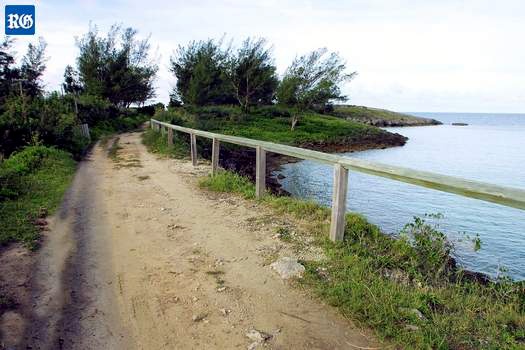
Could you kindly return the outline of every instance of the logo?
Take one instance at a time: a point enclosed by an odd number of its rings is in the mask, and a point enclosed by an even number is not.
[[[5,5],[5,35],[35,35],[35,5]]]

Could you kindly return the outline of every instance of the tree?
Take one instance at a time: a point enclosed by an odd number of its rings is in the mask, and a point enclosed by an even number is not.
[[[142,104],[154,96],[153,82],[158,69],[157,65],[150,57],[150,48],[149,37],[142,40],[136,40],[137,31],[132,28],[123,28],[118,25],[113,25],[105,38],[99,36],[96,27],[90,27],[89,31],[81,38],[77,42],[80,52],[77,62],[80,81],[83,90],[88,94],[102,97],[107,99],[116,106],[128,107],[133,103]]]
[[[237,100],[246,113],[250,106],[256,104],[271,104],[276,89],[278,85],[278,79],[276,75],[276,69],[271,54],[271,49],[266,47],[266,42],[263,38],[255,39],[247,38],[238,50],[236,55],[230,58],[227,73]]]
[[[29,43],[26,55],[23,57],[20,69],[22,78],[22,84],[25,94],[30,97],[42,96],[44,86],[41,78],[46,68],[46,62],[48,58],[45,56],[45,52],[47,45],[43,38],[41,36],[36,44]]]
[[[350,81],[357,73],[356,72],[346,73],[346,64],[342,58],[336,53],[327,54],[327,50],[322,48],[295,59],[287,69],[281,82],[277,90],[276,96],[279,104],[289,106],[295,109],[291,122],[291,129],[294,129],[299,119],[299,115],[304,112],[317,106],[325,106],[333,101],[347,101],[347,96],[341,94],[340,86],[342,83]]]
[[[14,66],[15,62],[15,55],[12,50],[12,46],[15,40],[7,36],[6,36],[4,40],[0,45],[0,113],[4,111],[4,106],[7,98],[10,94],[13,89],[17,87],[13,86],[15,80],[20,78],[20,71],[18,67]]]
[[[231,86],[228,82],[226,71],[230,48],[222,49],[222,39],[217,42],[211,39],[204,41],[192,41],[185,47],[181,45],[170,59],[171,65],[170,69],[177,79],[176,88],[176,93],[181,98],[183,103],[187,104],[200,106],[211,104],[231,104],[236,102]]]
[[[64,92],[64,93],[69,94],[73,94],[75,95],[80,93],[83,89],[82,90],[82,85],[80,84],[78,72],[74,70],[74,69],[71,65],[67,65],[64,72],[64,83],[62,84]]]

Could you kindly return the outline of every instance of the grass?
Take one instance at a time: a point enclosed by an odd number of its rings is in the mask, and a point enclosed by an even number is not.
[[[241,194],[244,198],[249,199],[255,198],[255,187],[247,178],[232,172],[221,171],[215,176],[204,177],[199,180],[199,186],[216,192],[221,192],[234,193]]]
[[[22,242],[28,247],[32,249],[36,248],[40,232],[33,222],[38,218],[54,212],[58,206],[73,177],[75,169],[75,163],[68,152],[42,146],[32,146],[14,154],[0,165],[0,183],[2,187],[0,194],[0,245],[4,245],[10,242]]]
[[[266,107],[254,108],[249,115],[243,114],[239,108],[233,107],[215,106],[217,107],[179,108],[160,112],[155,115],[156,119],[188,127],[225,134],[297,146],[309,146],[315,144],[367,144],[376,142],[392,142],[396,145],[404,143],[404,138],[375,127],[331,116],[318,114],[313,112],[307,112],[302,115],[295,129],[292,132],[290,120],[291,114],[289,110],[276,107]]]
[[[346,214],[345,241],[334,243],[327,238],[331,210],[314,203],[288,197],[278,197],[267,195],[260,201],[275,210],[275,215],[290,214],[304,223],[304,234],[313,236],[313,244],[324,249],[326,259],[319,262],[302,261],[306,268],[305,277],[299,283],[305,288],[311,289],[322,299],[339,309],[341,313],[361,325],[374,329],[377,336],[404,348],[418,349],[525,349],[525,282],[512,282],[507,279],[483,283],[471,278],[451,262],[450,255],[453,249],[446,240],[444,235],[423,219],[414,219],[398,237],[387,236],[361,216],[354,213]],[[223,172],[214,177],[206,177],[200,180],[199,185],[207,190],[239,194],[248,200],[253,198],[254,186],[249,180],[229,172]]]
[[[150,152],[171,157],[180,159],[188,157],[189,151],[189,142],[181,137],[183,136],[175,137],[173,145],[168,145],[167,140],[167,136],[148,128],[142,135],[142,142]]]
[[[117,137],[113,140],[113,142],[109,149],[108,150],[108,157],[112,159],[113,161],[118,162],[119,160],[118,151],[123,148],[119,145],[119,141],[120,139],[121,138]]]

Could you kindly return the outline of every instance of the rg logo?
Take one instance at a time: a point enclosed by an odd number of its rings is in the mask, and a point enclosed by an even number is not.
[[[5,5],[5,35],[35,35],[35,7],[32,5]]]

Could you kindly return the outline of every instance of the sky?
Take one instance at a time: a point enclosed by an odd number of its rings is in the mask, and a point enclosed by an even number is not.
[[[28,43],[41,36],[47,41],[49,59],[44,77],[47,90],[59,90],[66,64],[74,64],[78,53],[74,38],[88,31],[90,22],[97,25],[100,32],[105,32],[114,22],[137,28],[141,37],[151,35],[152,53],[158,58],[159,70],[156,82],[157,100],[166,103],[176,80],[169,71],[169,59],[178,46],[193,40],[225,37],[237,44],[248,36],[265,38],[272,46],[278,73],[282,74],[295,56],[322,47],[338,52],[346,61],[349,72],[356,71],[358,76],[342,88],[349,97],[348,103],[408,112],[454,112],[525,113],[525,0],[484,1],[436,0],[393,0],[303,1],[285,0],[253,1],[231,0],[196,1],[158,0],[139,1],[81,0],[30,1],[10,0],[3,4],[36,4],[36,36],[17,36],[16,49],[19,58],[24,54]]]

